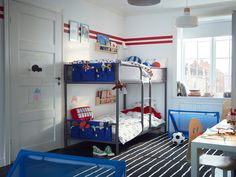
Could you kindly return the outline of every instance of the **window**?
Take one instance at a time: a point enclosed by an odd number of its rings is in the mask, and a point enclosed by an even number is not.
[[[199,38],[183,39],[182,44],[181,79],[187,86],[190,89],[199,89],[203,95],[203,93],[210,93],[217,96],[222,96],[224,91],[231,92],[231,40],[232,42],[231,36],[225,36],[223,37],[209,37]]]

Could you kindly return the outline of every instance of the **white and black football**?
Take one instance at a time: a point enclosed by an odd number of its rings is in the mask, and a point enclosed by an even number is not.
[[[185,139],[185,137],[182,132],[177,132],[173,133],[172,137],[172,141],[174,145],[179,145],[183,143]]]

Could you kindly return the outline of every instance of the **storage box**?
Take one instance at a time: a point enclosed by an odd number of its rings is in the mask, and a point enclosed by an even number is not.
[[[72,81],[87,81],[106,82],[111,82],[115,81],[115,63],[103,63],[105,64],[99,63],[92,63],[87,65],[90,67],[86,68],[85,65],[87,64],[73,64],[72,67]]]
[[[168,113],[168,134],[169,138],[172,138],[172,134],[175,132],[182,132],[185,136],[187,139],[188,137],[189,132],[188,134],[189,121],[193,118],[197,118],[201,123],[204,131],[208,128],[212,127],[218,123],[219,121],[219,112],[211,112],[195,111],[177,110],[169,110]]]
[[[107,122],[91,121],[86,121],[86,125],[81,126],[82,121],[84,125],[85,121],[75,120],[68,120],[70,123],[71,127],[71,137],[73,138],[90,139],[104,141],[112,141],[112,129],[111,125]]]
[[[35,152],[26,150],[21,150],[18,154],[16,159],[7,176],[8,177],[69,177],[94,176],[104,176],[125,177],[126,175],[126,168],[125,161],[120,161],[103,159],[83,157],[76,156],[66,155],[51,153]]]

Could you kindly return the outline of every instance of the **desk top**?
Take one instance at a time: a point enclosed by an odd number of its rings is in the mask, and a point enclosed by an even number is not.
[[[228,125],[226,120],[224,120],[222,121],[213,127],[207,130],[204,134],[199,136],[192,141],[192,143],[201,145],[201,147],[206,148],[219,149],[232,151],[236,151],[236,135],[223,134],[218,134],[218,131],[231,131],[232,126],[229,123]]]

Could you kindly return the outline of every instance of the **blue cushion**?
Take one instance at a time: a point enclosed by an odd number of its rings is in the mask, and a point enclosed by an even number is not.
[[[139,57],[135,56],[131,56],[129,57],[128,58],[126,61],[130,61],[140,63],[141,65],[142,61]]]

